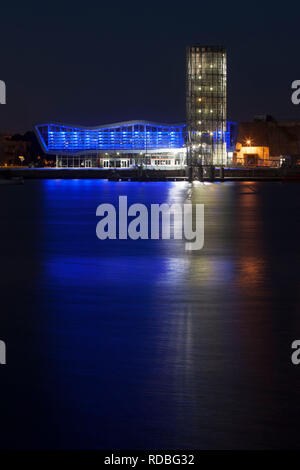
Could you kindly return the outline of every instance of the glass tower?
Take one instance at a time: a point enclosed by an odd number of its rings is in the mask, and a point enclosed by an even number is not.
[[[194,45],[187,48],[186,81],[187,127],[187,162],[190,167],[202,165],[221,165],[226,163],[226,143],[225,139],[227,112],[227,80],[226,51],[224,47],[218,46],[208,46]]]

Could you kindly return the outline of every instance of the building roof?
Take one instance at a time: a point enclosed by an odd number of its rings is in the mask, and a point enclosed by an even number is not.
[[[130,126],[135,125],[149,125],[155,127],[186,127],[186,122],[176,123],[160,123],[151,121],[141,120],[131,120],[127,121],[116,122],[108,124],[102,124],[94,126],[88,126],[76,125],[59,122],[50,122],[36,125],[35,128],[41,127],[46,125],[50,125],[72,128],[88,130],[93,130],[110,128],[114,128]]]

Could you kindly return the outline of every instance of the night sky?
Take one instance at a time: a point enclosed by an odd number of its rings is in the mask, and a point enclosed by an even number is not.
[[[0,105],[0,133],[30,130],[37,122],[62,121],[73,124],[90,125],[133,119],[146,119],[161,122],[185,121],[185,47],[192,43],[225,45],[228,49],[228,118],[237,121],[252,120],[255,114],[271,114],[280,119],[300,119],[300,107],[291,103],[291,81],[300,79],[299,36],[300,7],[286,2],[211,2],[189,1],[178,3],[174,1],[153,0],[149,2],[115,2],[79,3],[62,1],[9,3],[1,4],[1,56],[0,79],[7,83],[7,105]]]

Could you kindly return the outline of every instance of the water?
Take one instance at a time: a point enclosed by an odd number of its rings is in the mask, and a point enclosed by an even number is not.
[[[299,285],[300,185],[293,183],[256,183],[190,184],[181,182],[159,183],[133,183],[86,180],[25,181],[25,186],[0,187],[2,203],[0,208],[1,286],[0,338],[6,342],[8,364],[0,367],[1,402],[0,447],[15,449],[81,449],[98,448],[189,449],[300,448],[298,433],[300,417],[300,368],[291,364],[291,341],[300,338],[300,294]],[[128,202],[161,203],[184,202],[187,198],[205,205],[205,247],[200,252],[186,252],[182,240],[99,241],[96,237],[96,207],[103,202],[117,203],[119,195],[128,195]]]

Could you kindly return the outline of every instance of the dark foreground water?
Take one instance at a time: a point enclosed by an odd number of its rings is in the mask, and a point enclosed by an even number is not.
[[[0,448],[96,448],[119,449],[124,448],[165,449],[300,448],[300,368],[291,364],[291,342],[300,338],[300,292],[299,285],[300,221],[300,185],[296,183],[233,183],[213,184],[163,183],[134,183],[81,180],[26,181],[24,186],[0,187],[1,203],[0,214],[1,280],[0,338],[6,342],[8,364],[0,367]],[[197,252],[186,252],[182,240],[146,241],[101,241],[96,238],[96,207],[103,202],[117,203],[118,195],[128,195],[128,202],[161,203],[184,202],[186,198],[205,205],[205,248]]]

